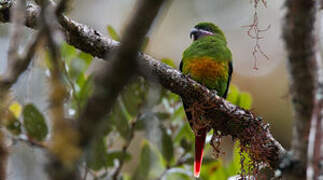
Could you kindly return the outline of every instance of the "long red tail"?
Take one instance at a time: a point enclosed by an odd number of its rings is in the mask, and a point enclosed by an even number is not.
[[[196,135],[195,140],[195,153],[194,170],[194,175],[195,177],[199,177],[202,163],[203,157],[203,151],[206,137],[207,131],[204,129],[203,129],[199,131],[198,135]]]

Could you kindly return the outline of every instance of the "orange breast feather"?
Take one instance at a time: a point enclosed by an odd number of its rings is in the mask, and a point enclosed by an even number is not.
[[[184,69],[185,73],[189,73],[193,79],[200,80],[207,79],[212,80],[210,79],[226,78],[228,70],[227,63],[227,62],[216,61],[209,57],[203,57],[196,59],[196,58],[189,61]]]

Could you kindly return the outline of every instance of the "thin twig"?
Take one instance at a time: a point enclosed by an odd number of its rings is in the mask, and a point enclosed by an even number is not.
[[[84,173],[83,180],[86,180],[87,176],[89,172],[89,168],[87,167],[85,167],[85,172]]]
[[[125,155],[126,154],[131,143],[134,137],[136,123],[136,119],[142,114],[138,114],[136,118],[131,123],[129,131],[129,136],[127,140],[126,141],[126,142],[122,148],[122,153]],[[118,180],[119,173],[120,173],[123,167],[125,161],[124,158],[121,158],[119,164],[119,165],[116,169],[112,176],[113,180]]]
[[[266,28],[262,29],[259,26],[259,22],[257,10],[260,0],[254,0],[254,9],[253,22],[249,25],[241,26],[244,28],[248,28],[247,32],[248,36],[252,39],[254,39],[255,44],[253,48],[252,49],[252,54],[254,58],[254,64],[253,69],[257,70],[258,68],[257,63],[258,57],[257,59],[257,54],[259,53],[268,60],[269,60],[269,58],[263,50],[260,44],[260,40],[264,39],[262,35],[261,37],[261,33],[269,30],[271,26],[269,24]],[[266,8],[266,2],[265,0],[261,0],[261,1],[264,5]]]
[[[166,175],[168,171],[174,168],[176,168],[182,165],[183,165],[184,161],[185,161],[185,157],[187,154],[187,152],[184,152],[184,154],[183,152],[177,160],[175,164],[167,166],[158,178],[155,179],[158,180],[162,180],[165,175]]]
[[[48,148],[46,144],[41,142],[35,141],[34,140],[21,137],[14,137],[10,138],[14,143],[17,142],[23,142],[29,145],[29,146],[36,147],[42,149],[48,150]]]

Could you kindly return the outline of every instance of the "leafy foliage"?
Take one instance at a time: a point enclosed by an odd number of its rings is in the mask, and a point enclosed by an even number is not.
[[[231,85],[230,87],[230,91],[228,95],[227,100],[236,105],[241,107],[245,109],[250,109],[252,104],[252,98],[250,94],[246,92],[239,92],[238,88],[234,85]]]

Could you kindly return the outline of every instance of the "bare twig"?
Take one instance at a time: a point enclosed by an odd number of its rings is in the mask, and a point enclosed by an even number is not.
[[[174,168],[176,168],[184,164],[186,158],[185,157],[187,154],[187,152],[183,152],[173,165],[167,166],[158,178],[155,179],[158,180],[163,180],[165,175],[167,174],[167,172]]]
[[[134,137],[136,122],[137,117],[133,122],[131,122],[130,130],[128,139],[127,138],[126,142],[122,148],[123,155],[124,154],[126,154],[131,143]],[[112,176],[113,180],[118,180],[118,177],[123,167],[125,161],[122,157],[122,159],[120,159],[119,165],[116,169]],[[138,117],[141,115],[139,114],[136,116]]]
[[[14,143],[19,142],[24,142],[26,144],[30,145],[31,147],[35,147],[47,150],[48,149],[47,145],[41,142],[35,141],[34,140],[21,137],[13,137],[11,138]]]
[[[89,168],[87,167],[85,167],[85,170],[84,175],[82,179],[85,180],[86,180],[89,172]]]
[[[261,35],[261,33],[262,33],[269,30],[270,29],[270,25],[269,24],[266,28],[262,29],[259,26],[259,22],[257,10],[260,0],[254,0],[254,9],[253,22],[249,25],[241,26],[244,28],[248,28],[248,29],[247,33],[250,38],[254,39],[255,43],[254,47],[252,49],[252,54],[254,58],[254,64],[253,69],[257,70],[258,69],[257,64],[257,54],[259,53],[268,60],[269,60],[269,58],[263,50],[260,44],[260,40],[264,39],[263,38]],[[264,5],[266,8],[266,2],[265,0],[261,0],[261,1]]]

